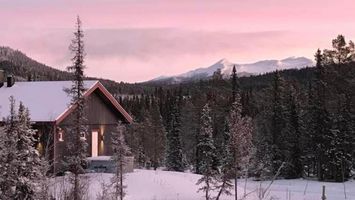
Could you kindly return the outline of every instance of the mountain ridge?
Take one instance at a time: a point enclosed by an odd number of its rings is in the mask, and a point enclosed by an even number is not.
[[[229,77],[232,71],[233,66],[236,66],[238,76],[242,77],[254,75],[274,71],[278,69],[287,69],[309,67],[314,65],[314,62],[312,60],[305,57],[298,57],[292,56],[284,59],[278,60],[277,59],[263,60],[252,63],[239,64],[230,62],[230,61],[224,58],[213,64],[207,67],[203,67],[191,70],[184,73],[173,76],[160,76],[156,78],[152,79],[146,82],[169,82],[173,84],[193,80],[203,79],[207,79],[211,77],[215,71],[219,69],[224,77]]]

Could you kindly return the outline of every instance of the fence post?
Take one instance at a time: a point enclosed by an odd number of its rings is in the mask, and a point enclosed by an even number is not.
[[[322,190],[322,198],[320,199],[325,200],[326,200],[325,189],[325,185],[323,185]]]

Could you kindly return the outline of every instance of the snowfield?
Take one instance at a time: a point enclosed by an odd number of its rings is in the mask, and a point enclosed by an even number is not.
[[[126,174],[125,182],[127,194],[125,198],[127,200],[203,200],[203,192],[197,193],[198,188],[195,184],[200,177],[199,175],[188,173],[162,171],[144,170],[135,169],[133,173]],[[309,181],[301,179],[294,179],[292,180],[278,180],[273,183],[269,195],[264,199],[295,200],[321,200],[322,186],[326,185],[326,196],[328,200],[341,200],[345,199],[344,188],[345,185],[347,200],[355,199],[355,181],[349,181],[344,184],[340,183],[333,183],[313,181]],[[102,181],[108,182],[112,174],[98,173],[89,174],[90,179],[89,198],[91,200],[95,200],[98,192],[100,191]],[[258,199],[255,191],[259,188],[261,182],[248,180],[246,193],[252,193],[247,196],[246,200],[256,200]],[[238,187],[239,185],[238,191],[240,200],[244,193],[244,180],[239,180]],[[230,196],[223,196],[220,200],[234,200],[234,197]],[[270,183],[268,182],[263,182],[261,186],[265,187]]]

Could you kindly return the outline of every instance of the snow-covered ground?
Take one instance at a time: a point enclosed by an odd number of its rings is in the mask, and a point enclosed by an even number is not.
[[[127,194],[125,199],[130,200],[204,200],[202,192],[198,193],[197,194],[198,186],[194,184],[196,183],[200,176],[195,174],[163,171],[143,170],[136,170],[132,173],[126,174],[125,184],[127,185]],[[341,200],[345,199],[344,190],[344,184],[340,183],[331,183],[314,181],[310,181],[299,179],[293,180],[278,180],[273,183],[271,187],[270,193],[266,199],[293,200],[321,200],[322,185],[326,185],[326,195],[328,200]],[[100,188],[100,184],[103,181],[108,182],[112,174],[106,174],[94,173],[90,175],[90,184],[89,193],[90,199],[94,200]],[[254,181],[247,181],[247,193],[252,192],[246,199],[249,200],[254,200],[258,199],[255,191],[260,186],[260,182]],[[351,199],[355,199],[355,181],[347,181],[345,185],[347,200]],[[239,180],[239,184],[238,192],[241,198],[244,192],[244,180]],[[223,196],[222,200],[234,200],[234,197]],[[263,182],[263,187],[267,186],[269,182]]]

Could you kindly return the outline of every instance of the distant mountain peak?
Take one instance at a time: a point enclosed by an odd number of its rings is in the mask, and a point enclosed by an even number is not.
[[[224,65],[228,65],[232,64],[230,61],[225,58],[221,59],[221,60],[216,63],[219,63]]]
[[[258,74],[273,71],[277,69],[279,70],[281,69],[300,68],[308,66],[313,66],[315,62],[305,57],[300,57],[292,56],[284,59],[278,60],[275,59],[271,60],[264,60],[258,61],[254,63],[241,64],[231,63],[228,59],[224,58],[220,60],[214,64],[208,67],[202,68],[198,68],[176,76],[167,77],[165,76],[158,77],[150,81],[155,81],[170,80],[174,83],[178,83],[187,80],[205,79],[211,77],[216,70],[220,69],[224,77],[229,77],[231,73],[234,65],[237,70],[238,76],[249,76],[253,74]]]

